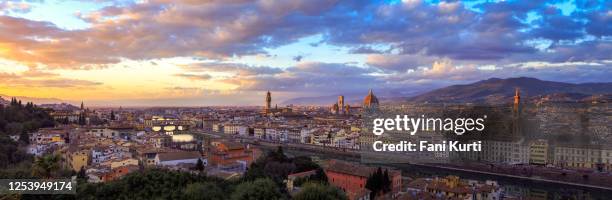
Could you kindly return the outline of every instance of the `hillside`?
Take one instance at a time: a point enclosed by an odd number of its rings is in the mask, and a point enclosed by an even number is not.
[[[577,100],[588,99],[589,96],[603,94],[612,94],[612,83],[586,83],[576,84],[541,80],[534,78],[521,77],[517,78],[511,78],[505,79],[493,78],[464,85],[454,85],[434,90],[408,99],[411,102],[445,102],[464,103],[468,102],[477,103],[498,103],[511,101],[517,87],[520,89],[522,99],[547,96],[552,98],[557,97],[572,101]]]

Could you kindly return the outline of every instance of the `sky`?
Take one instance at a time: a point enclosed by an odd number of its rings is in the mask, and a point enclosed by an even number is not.
[[[0,96],[23,96],[41,98],[56,98],[76,102],[84,101],[91,105],[154,106],[262,105],[267,90],[272,91],[274,104],[296,97],[313,97],[346,94],[366,94],[370,88],[382,96],[404,96],[454,84],[464,84],[494,77],[503,78],[526,76],[545,80],[575,83],[612,81],[612,1],[427,1],[415,0],[393,1],[285,0],[141,0],[137,1],[111,0],[80,1],[62,0],[7,0],[0,2]]]

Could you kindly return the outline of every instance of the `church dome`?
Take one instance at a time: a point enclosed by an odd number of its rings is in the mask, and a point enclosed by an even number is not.
[[[373,94],[372,90],[370,89],[368,95],[365,97],[364,102],[364,107],[366,107],[377,106],[379,102],[378,101],[377,97]]]

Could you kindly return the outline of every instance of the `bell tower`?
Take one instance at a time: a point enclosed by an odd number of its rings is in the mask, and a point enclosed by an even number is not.
[[[520,107],[520,92],[519,88],[517,88],[515,89],[514,104],[514,112],[517,113],[519,111]]]
[[[272,100],[270,91],[267,91],[265,102],[266,102],[265,106],[265,110],[267,111],[271,109],[271,102]]]

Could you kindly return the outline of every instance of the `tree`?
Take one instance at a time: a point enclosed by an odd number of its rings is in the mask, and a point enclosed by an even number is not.
[[[86,118],[84,113],[80,113],[79,116],[78,121],[79,125],[85,125],[86,123]]]
[[[265,159],[265,158],[262,157],[260,158],[251,164],[252,165],[248,167],[245,173],[242,178],[243,180],[248,181],[252,181],[257,179],[266,177],[264,170],[265,165],[265,161],[261,161]]]
[[[8,124],[5,127],[6,132],[10,135],[17,135],[22,133],[24,129],[23,128],[23,124],[19,122],[12,122]]]
[[[111,120],[115,120],[116,118],[113,110],[111,110],[111,117],[110,115]]]
[[[391,181],[388,173],[388,169],[385,169],[385,170],[382,177],[382,189],[384,193],[391,191]]]
[[[265,164],[264,169],[264,174],[268,177],[280,184],[286,179],[288,175],[295,171],[295,166],[293,163],[285,162],[285,163],[274,161],[270,161]]]
[[[366,180],[366,184],[365,188],[370,189],[368,190],[372,191],[370,195],[372,200],[376,195],[381,194],[390,191],[391,187],[391,181],[389,177],[388,172],[384,173],[383,172],[381,168],[379,167],[374,173],[370,175],[368,179]]]
[[[36,131],[42,127],[53,127],[55,123],[53,118],[49,114],[47,109],[40,108],[36,106],[31,102],[27,102],[25,106],[21,105],[16,98],[12,98],[10,104],[0,106],[0,174],[6,173],[16,175],[10,171],[20,171],[19,177],[27,177],[31,178],[31,172],[32,156],[27,154],[25,150],[25,144],[29,143],[29,134]],[[20,141],[15,143],[9,136],[18,135]],[[27,175],[22,174],[22,172],[27,171]]]
[[[19,140],[25,144],[29,144],[30,141],[28,140],[30,140],[29,135],[27,132],[22,132],[19,137]]]
[[[321,181],[319,182],[324,183],[328,183],[327,175],[326,174],[324,170],[322,169],[324,168],[318,168],[315,173],[311,180]]]
[[[304,185],[301,191],[296,194],[292,199],[299,200],[344,200],[348,199],[346,195],[340,190],[334,187],[328,185],[312,183],[310,182],[305,184]]]
[[[222,189],[213,183],[208,182],[202,183],[197,182],[199,183],[194,183],[187,185],[183,193],[184,194],[182,199],[189,200],[220,200],[225,199],[225,194]]]
[[[293,159],[293,163],[295,164],[297,173],[298,172],[301,172],[305,171],[314,170],[320,168],[320,166],[316,163],[309,157],[305,156],[299,156],[294,158]]]
[[[196,164],[195,169],[201,172],[202,171],[203,171],[205,167],[202,160],[199,158],[198,159],[198,160]]]
[[[250,182],[244,182],[238,185],[232,194],[231,197],[232,200],[270,200],[281,199],[282,195],[280,191],[275,182],[270,179],[258,179],[254,181]]]
[[[82,166],[78,172],[77,174],[77,178],[87,180],[88,178],[86,172],[84,168],[84,166]]]
[[[194,197],[204,187],[207,196],[218,196],[209,194],[207,190],[214,191],[219,191],[206,183],[217,186],[222,191],[223,199],[228,199],[230,193],[229,185],[232,182],[224,182],[223,180],[211,177],[207,177],[199,174],[162,169],[144,169],[143,171],[135,172],[126,175],[120,179],[101,184],[91,183],[83,183],[78,185],[76,199],[186,199],[186,195]],[[187,185],[201,183],[204,186],[189,186]]]
[[[268,156],[269,159],[273,161],[282,162],[287,162],[289,160],[288,158],[284,153],[282,146],[278,146],[276,151],[272,151]]]
[[[33,170],[33,175],[38,177],[45,178],[51,178],[53,173],[59,169],[60,167],[59,163],[60,157],[60,156],[56,154],[52,154],[50,155],[46,155],[41,157],[37,157],[34,163]]]
[[[19,163],[23,161],[31,162],[31,155],[27,154],[23,148],[20,148],[18,143],[14,141],[6,135],[5,135],[0,132],[0,169],[5,169],[7,166]]]

